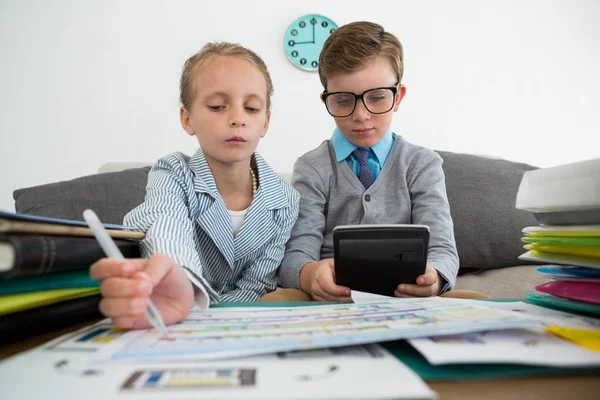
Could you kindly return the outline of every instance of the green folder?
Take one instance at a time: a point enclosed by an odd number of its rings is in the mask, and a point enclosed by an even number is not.
[[[410,368],[423,379],[429,381],[458,380],[476,380],[521,377],[569,375],[594,375],[600,373],[600,368],[580,367],[576,368],[533,366],[518,364],[454,364],[432,365],[415,349],[407,342],[405,340],[383,343],[383,346],[397,358]]]
[[[53,290],[32,292],[0,296],[0,316],[16,312],[72,299],[96,294],[101,292],[97,286],[90,288],[60,289]]]
[[[535,237],[527,236],[520,239],[526,243],[531,243],[553,245],[583,246],[596,247],[600,247],[600,238],[580,237]]]
[[[579,314],[595,316],[596,317],[600,317],[600,305],[578,301],[568,299],[559,297],[549,294],[529,293],[525,293],[525,301],[540,306]]]
[[[99,282],[92,280],[90,276],[87,267],[86,269],[52,273],[0,280],[0,295],[14,294],[31,292],[49,290],[69,288],[95,287],[99,286]]]

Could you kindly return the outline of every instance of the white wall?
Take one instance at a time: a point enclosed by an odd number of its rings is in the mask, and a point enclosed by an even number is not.
[[[0,208],[13,210],[12,190],[94,173],[101,164],[110,161],[150,161],[176,150],[192,154],[197,143],[181,130],[178,119],[178,82],[183,61],[210,40],[237,41],[260,53],[270,68],[275,86],[274,109],[269,133],[258,149],[276,170],[291,171],[294,160],[329,136],[334,125],[319,100],[320,85],[317,75],[296,69],[285,58],[282,41],[287,26],[297,17],[309,13],[325,14],[341,25],[356,20],[373,20],[401,38],[405,48],[405,80],[409,92],[393,123],[393,130],[416,143],[437,149],[493,155],[541,166],[551,166],[599,156],[600,107],[600,1],[561,1],[529,0],[379,1],[357,0],[327,1],[163,1],[0,0]]]

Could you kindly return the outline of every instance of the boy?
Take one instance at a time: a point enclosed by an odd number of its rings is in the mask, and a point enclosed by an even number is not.
[[[403,68],[403,49],[397,38],[375,23],[355,22],[338,28],[325,42],[319,61],[319,75],[324,88],[321,98],[337,126],[331,138],[298,159],[294,167],[292,183],[301,196],[299,216],[293,229],[279,273],[283,287],[298,288],[320,301],[350,301],[350,289],[334,284],[333,248],[332,231],[336,225],[357,224],[422,224],[431,227],[427,271],[417,278],[416,284],[399,284],[394,294],[398,297],[438,295],[454,286],[459,265],[451,217],[445,187],[441,156],[433,151],[410,143],[390,131],[393,114],[397,111],[407,89],[401,83]]]

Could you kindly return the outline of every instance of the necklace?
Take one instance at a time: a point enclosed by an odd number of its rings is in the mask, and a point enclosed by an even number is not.
[[[252,194],[253,196],[256,194],[258,185],[257,182],[257,178],[255,174],[254,170],[251,166],[250,172],[252,183]]]

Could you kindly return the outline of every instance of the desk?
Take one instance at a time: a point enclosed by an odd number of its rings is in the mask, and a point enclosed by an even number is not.
[[[600,376],[575,376],[543,377],[516,379],[505,379],[466,381],[427,381],[428,385],[440,394],[440,400],[469,399],[502,400],[510,399],[529,400],[556,400],[561,399],[596,400],[600,398]],[[54,338],[83,327],[92,323],[90,322],[55,331],[26,340],[6,345],[0,346],[0,360],[1,360],[44,343]]]

